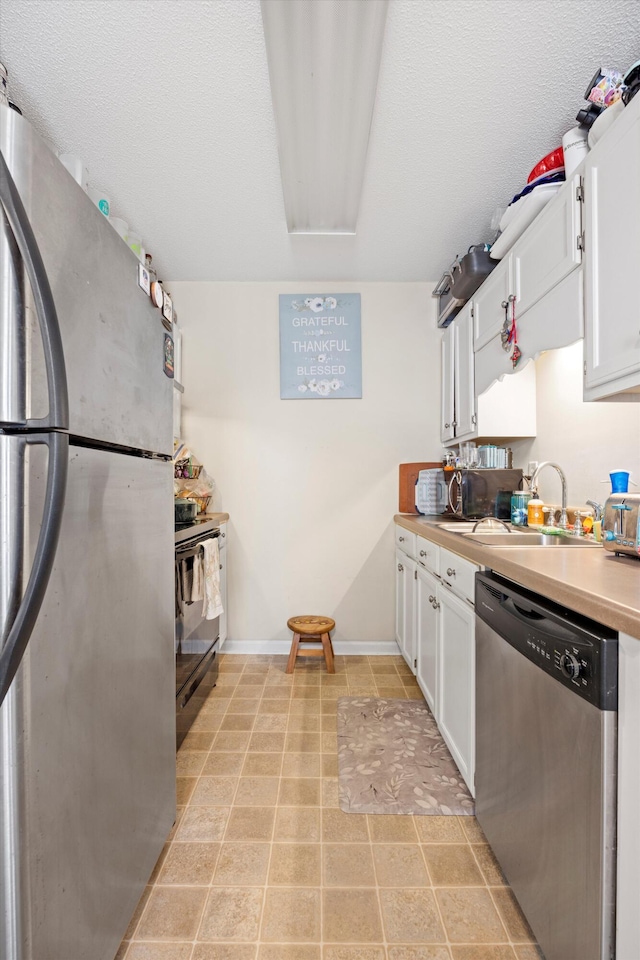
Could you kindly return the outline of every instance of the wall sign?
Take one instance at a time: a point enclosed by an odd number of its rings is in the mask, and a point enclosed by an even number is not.
[[[279,295],[280,324],[280,399],[333,399],[362,397],[361,324],[361,294],[302,295]]]

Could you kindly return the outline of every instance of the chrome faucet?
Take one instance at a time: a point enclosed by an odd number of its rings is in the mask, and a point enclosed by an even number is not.
[[[567,529],[569,525],[567,513],[567,488],[566,477],[562,469],[557,463],[550,461],[545,461],[538,464],[533,473],[531,479],[531,486],[532,490],[537,490],[536,482],[540,472],[545,467],[553,467],[557,472],[561,480],[562,488],[561,510],[560,517],[557,524],[560,529]]]
[[[602,520],[604,510],[603,505],[593,500],[587,500],[586,502],[589,506],[593,507],[595,515],[595,521]]]

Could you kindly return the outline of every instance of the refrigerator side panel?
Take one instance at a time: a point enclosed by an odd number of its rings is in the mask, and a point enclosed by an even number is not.
[[[175,818],[175,743],[173,535],[170,522],[172,493],[171,464],[72,445],[63,525],[56,562],[40,617],[18,676],[22,684],[21,736],[24,759],[24,787],[21,799],[21,860],[29,871],[29,925],[19,960],[60,960],[64,957],[112,960]],[[46,452],[38,448],[29,451],[29,516],[40,517]],[[33,545],[38,532],[35,528],[28,538]]]
[[[29,901],[24,885],[27,879],[18,854],[20,841],[19,830],[20,826],[19,807],[23,789],[22,773],[23,769],[22,742],[17,723],[21,700],[21,685],[15,681],[0,709],[0,957],[19,958],[18,947],[27,923],[25,912]],[[4,641],[15,618],[20,602],[22,588],[25,476],[25,448],[21,438],[0,434],[0,639]]]
[[[31,222],[53,293],[63,340],[69,390],[70,433],[82,438],[170,455],[173,451],[172,420],[173,398],[172,381],[165,372],[165,335],[160,312],[138,285],[138,259],[23,117],[0,105],[0,145]],[[46,389],[39,332],[28,288],[25,294],[28,333],[29,395],[28,417],[37,418],[46,414]],[[15,270],[5,253],[0,267]]]

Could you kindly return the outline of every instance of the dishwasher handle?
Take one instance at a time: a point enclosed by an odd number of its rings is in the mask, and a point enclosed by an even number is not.
[[[575,639],[575,632],[559,623],[554,619],[546,617],[523,599],[519,597],[517,602],[511,597],[507,596],[502,602],[503,609],[520,622],[528,626],[535,626],[536,630],[562,643],[568,643]]]

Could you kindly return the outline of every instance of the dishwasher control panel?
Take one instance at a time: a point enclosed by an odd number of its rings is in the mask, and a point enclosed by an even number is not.
[[[476,576],[476,615],[486,622],[515,649],[560,683],[600,709],[617,710],[618,636],[616,632],[491,573],[480,572]]]

